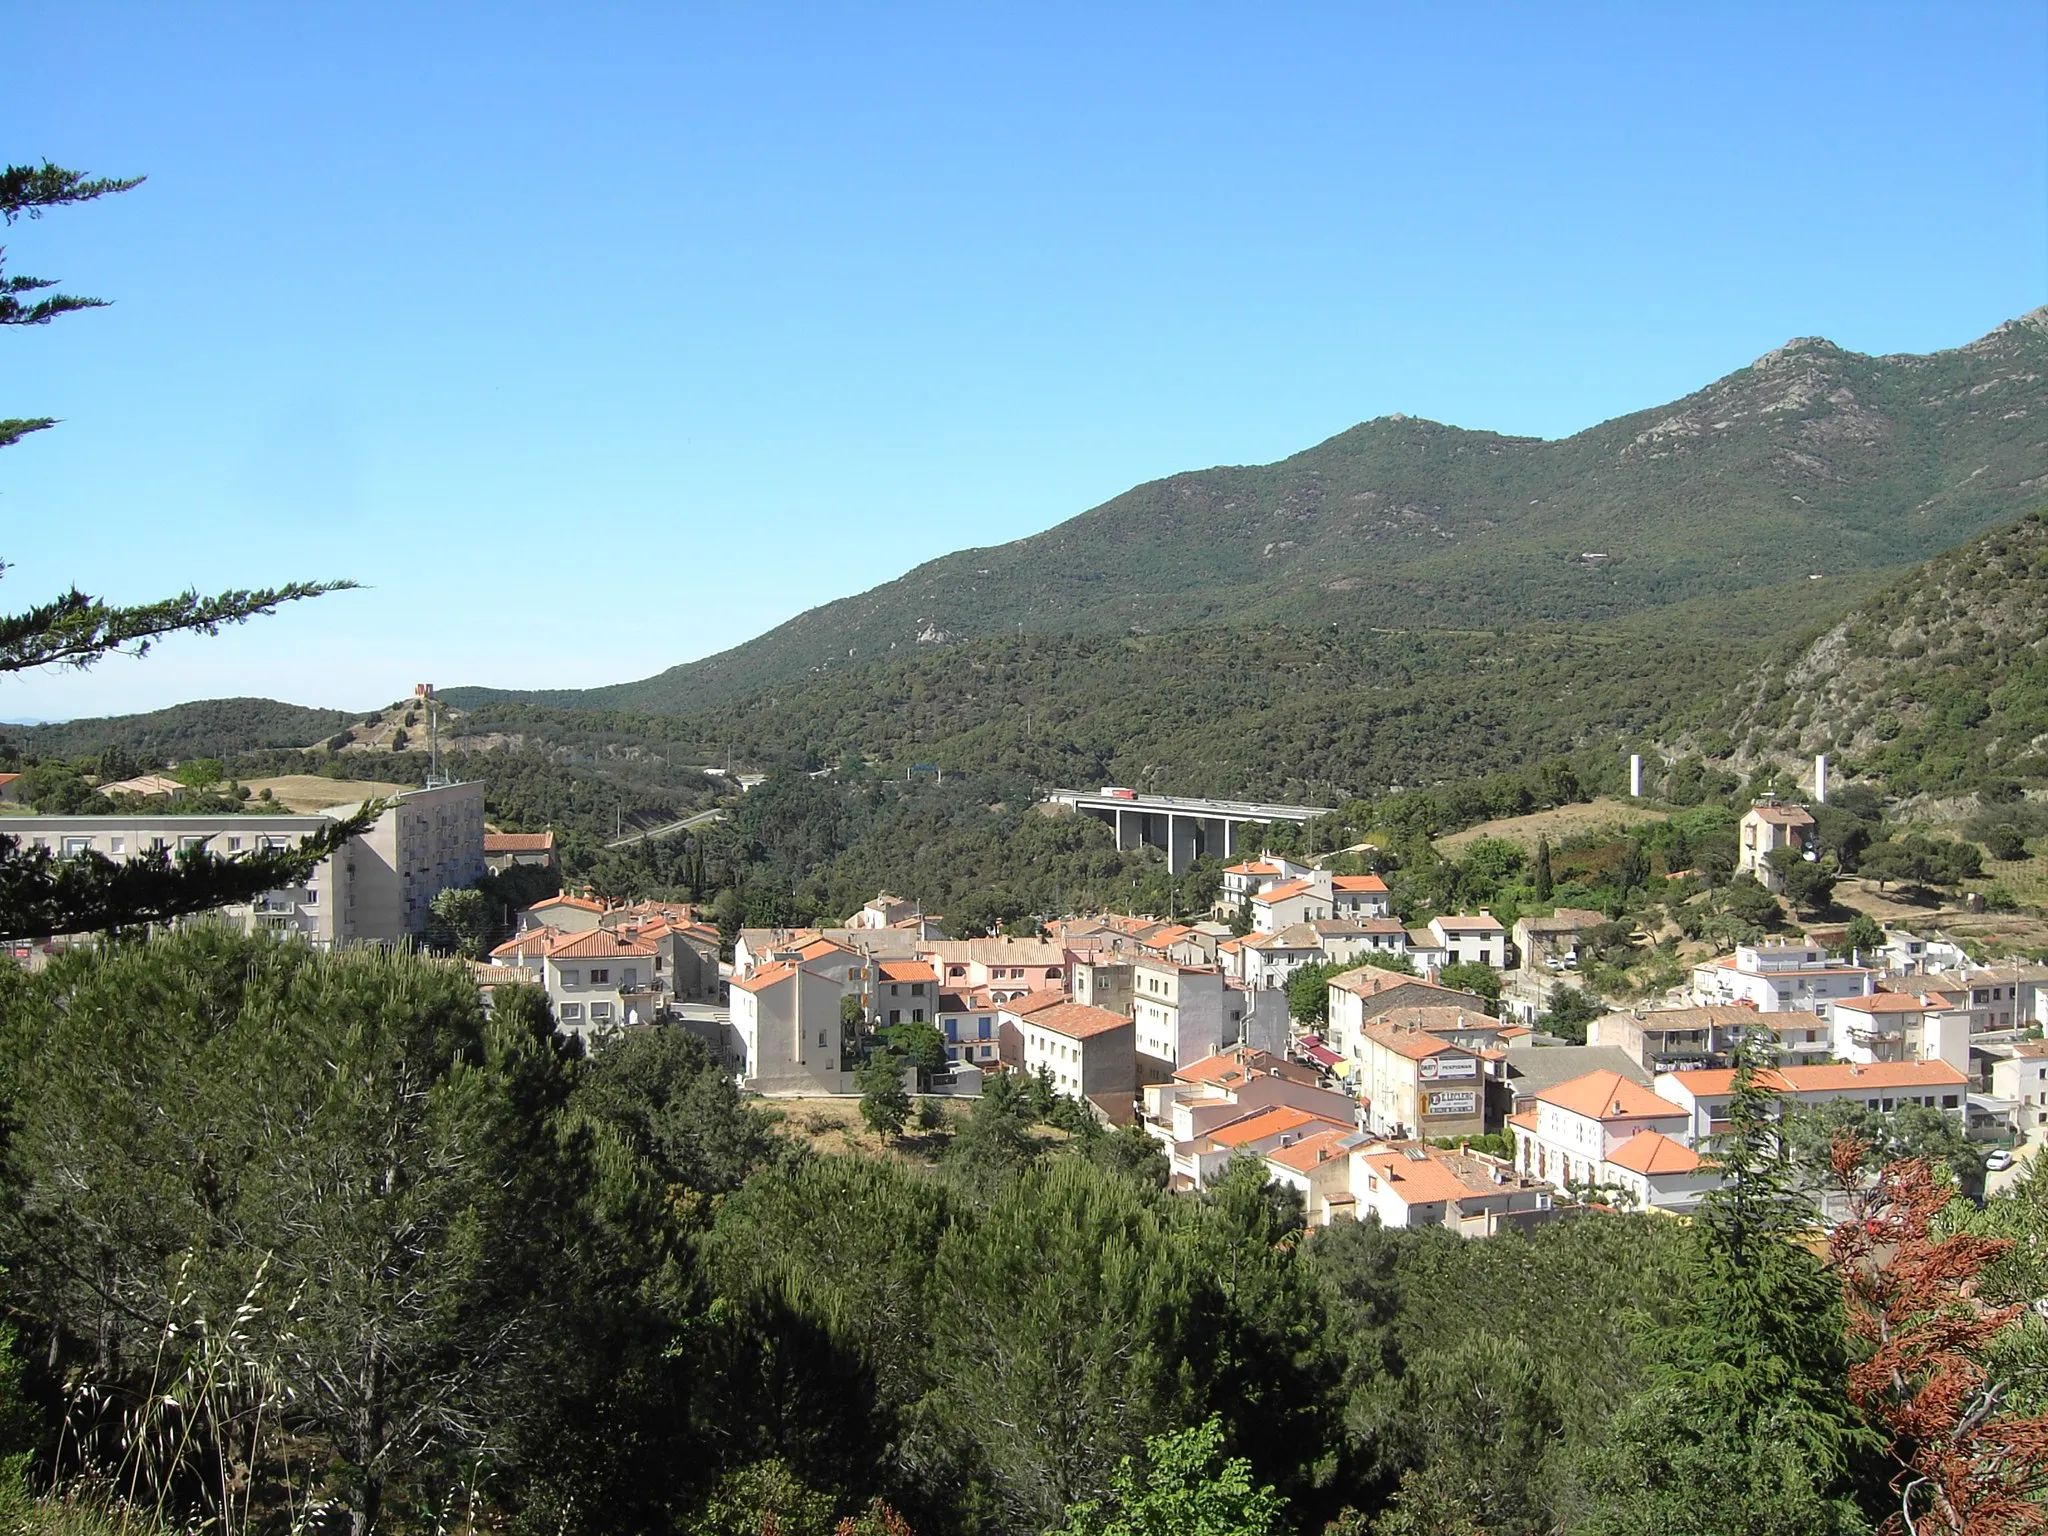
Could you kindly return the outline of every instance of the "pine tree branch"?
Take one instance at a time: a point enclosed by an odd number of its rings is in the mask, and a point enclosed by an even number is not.
[[[306,837],[296,847],[219,856],[199,846],[173,854],[161,847],[120,863],[96,853],[60,857],[48,848],[25,846],[16,838],[0,834],[0,940],[44,938],[159,922],[247,902],[270,891],[302,883],[316,866],[370,826],[384,807],[371,801],[351,817]]]
[[[40,167],[9,165],[0,170],[0,218],[11,225],[24,211],[30,219],[39,218],[45,208],[76,204],[132,189],[147,178],[92,178],[83,173],[71,171],[45,160]]]
[[[30,418],[8,419],[0,418],[0,448],[11,446],[32,432],[44,430],[55,424],[56,418]]]
[[[208,598],[191,589],[170,599],[134,607],[113,607],[74,589],[55,600],[18,615],[0,615],[0,674],[51,665],[83,668],[112,653],[144,656],[156,640],[175,633],[216,634],[224,627],[271,614],[284,603],[355,588],[354,581],[291,583],[275,589],[234,589]]]

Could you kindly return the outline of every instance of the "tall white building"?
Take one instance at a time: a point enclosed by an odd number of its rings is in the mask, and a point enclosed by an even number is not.
[[[247,904],[221,908],[221,915],[246,930],[298,934],[322,949],[363,942],[392,943],[422,933],[432,898],[442,890],[470,885],[484,875],[484,785],[473,782],[408,791],[393,797],[373,824],[310,872],[303,884],[268,892]],[[222,857],[295,846],[354,812],[354,805],[309,814],[119,815],[10,817],[0,824],[0,833],[68,857],[93,852],[120,863],[161,847],[172,852],[199,845]]]

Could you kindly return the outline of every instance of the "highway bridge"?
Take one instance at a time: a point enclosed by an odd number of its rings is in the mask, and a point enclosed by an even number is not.
[[[1326,807],[1283,805],[1145,794],[1109,786],[1097,791],[1053,789],[1042,797],[1049,803],[1061,803],[1114,826],[1119,849],[1150,845],[1166,851],[1171,873],[1182,874],[1198,856],[1211,855],[1234,860],[1241,851],[1243,826],[1283,821],[1301,823],[1332,812]]]

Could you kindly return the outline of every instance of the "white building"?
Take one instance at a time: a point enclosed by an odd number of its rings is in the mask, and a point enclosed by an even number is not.
[[[315,868],[302,885],[271,891],[250,903],[223,908],[220,915],[246,930],[294,934],[323,949],[358,943],[392,943],[421,934],[427,924],[431,899],[443,890],[471,885],[484,875],[484,785],[472,782],[406,791],[392,797],[372,825]],[[352,804],[306,815],[277,814],[49,816],[8,817],[0,829],[28,846],[46,847],[63,857],[95,852],[120,864],[155,849],[202,847],[222,857],[296,846],[356,811]]]
[[[1786,1107],[1813,1108],[1839,1099],[1857,1103],[1872,1111],[1887,1114],[1908,1103],[1965,1116],[1968,1078],[1944,1061],[1802,1065],[1758,1071],[1757,1081],[1779,1093]],[[1685,1126],[1679,1138],[1695,1146],[1724,1131],[1735,1078],[1734,1070],[1698,1070],[1660,1075],[1656,1081],[1656,1093],[1685,1112]]]
[[[1970,1064],[1971,1015],[1967,1007],[1957,1007],[1949,996],[1929,989],[1911,993],[1883,992],[1838,1001],[1833,1005],[1831,1036],[1833,1054],[1843,1060],[1860,1063],[1939,1060],[1968,1075]]]
[[[1488,912],[1474,914],[1454,914],[1432,918],[1429,927],[1443,953],[1442,964],[1480,963],[1496,969],[1505,968],[1507,935],[1503,925]]]
[[[731,983],[731,1022],[744,1048],[743,1087],[756,1092],[841,1093],[851,1089],[852,1075],[844,1066],[841,999],[849,994],[842,980],[793,962],[775,962],[761,966]]]
[[[2010,1056],[1992,1062],[1990,1077],[1992,1096],[2012,1103],[2016,1110],[2017,1128],[2024,1136],[2034,1128],[2048,1123],[2048,1040],[2014,1041]]]
[[[1034,1076],[1042,1070],[1050,1075],[1055,1091],[1090,1104],[1114,1124],[1129,1124],[1136,1116],[1137,1065],[1133,1045],[1133,1028],[1131,1019],[1083,1004],[1055,1003],[1020,1016],[1024,1071]]]
[[[1758,944],[1738,946],[1735,954],[1694,967],[1691,991],[1694,1003],[1704,1007],[1745,1004],[1765,1013],[1789,1011],[1814,1012],[1826,1020],[1834,1003],[1842,999],[1866,996],[1875,991],[1875,974],[1866,968],[1831,961],[1824,948],[1813,944]]]
[[[1538,1093],[1534,1109],[1509,1117],[1515,1133],[1517,1166],[1526,1176],[1593,1189],[1614,1182],[1605,1170],[1613,1155],[1646,1131],[1689,1145],[1686,1108],[1615,1072],[1592,1072]]]
[[[1162,959],[1140,958],[1134,962],[1132,979],[1136,1050],[1148,1059],[1147,1069],[1153,1076],[1168,1076],[1179,1068],[1242,1042],[1278,1055],[1286,1050],[1288,1017],[1285,993],[1277,990],[1249,990],[1228,981],[1217,967],[1183,965]]]

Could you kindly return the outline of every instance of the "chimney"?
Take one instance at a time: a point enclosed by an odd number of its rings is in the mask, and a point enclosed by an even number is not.
[[[1816,755],[1814,766],[1815,794],[1816,801],[1823,805],[1827,803],[1827,778],[1828,760],[1825,753]]]
[[[1642,793],[1642,771],[1640,754],[1631,754],[1629,761],[1630,787],[1629,793],[1632,798],[1640,798]]]

